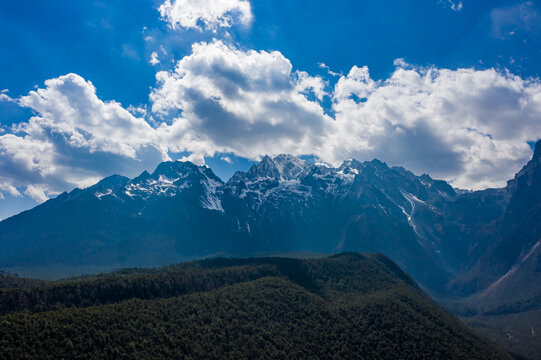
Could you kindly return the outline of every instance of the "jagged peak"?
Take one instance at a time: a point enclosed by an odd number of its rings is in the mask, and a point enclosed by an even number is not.
[[[169,177],[173,177],[176,175],[185,173],[188,171],[195,171],[198,167],[198,166],[188,161],[182,161],[176,160],[178,161],[168,161],[160,163],[152,174],[152,178],[157,176],[162,175]]]
[[[295,179],[307,174],[314,165],[307,161],[295,156],[288,154],[280,154],[274,158],[274,162],[279,172],[282,179],[287,180]]]
[[[273,159],[274,162],[287,163],[307,163],[307,161],[300,158],[296,156],[289,154],[280,154],[276,156]]]
[[[374,159],[369,162],[366,163],[369,164],[375,167],[382,168],[389,168],[386,162],[383,162],[378,159]]]
[[[272,178],[277,179],[280,177],[280,173],[273,159],[269,155],[265,155],[260,162],[253,165],[252,166],[247,173],[248,178],[254,179],[262,177],[265,178]]]
[[[223,184],[223,181],[215,175],[211,168],[205,165],[199,166],[189,161],[173,161],[163,162],[159,164],[155,170],[150,176],[151,178],[156,179],[164,178],[172,180],[182,178],[193,175],[197,175],[199,174],[203,176]]]
[[[147,171],[146,170],[132,180],[133,182],[144,181],[150,178],[151,178],[151,174]]]
[[[350,168],[358,169],[359,170],[363,168],[364,166],[364,164],[356,159],[351,158],[346,160],[340,165],[339,169]]]

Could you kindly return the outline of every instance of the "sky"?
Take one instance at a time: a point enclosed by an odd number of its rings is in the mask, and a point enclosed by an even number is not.
[[[535,1],[411,0],[298,1],[286,0],[143,0],[75,1],[5,0],[0,3],[0,201],[0,219],[8,217],[76,187],[86,187],[113,173],[133,177],[145,170],[152,171],[160,161],[181,160],[208,165],[225,181],[237,170],[245,170],[264,155],[295,154],[336,166],[346,159],[370,160],[377,158],[390,164],[403,166],[417,174],[427,173],[466,190],[503,186],[532,156],[532,146],[541,136],[541,4]]]

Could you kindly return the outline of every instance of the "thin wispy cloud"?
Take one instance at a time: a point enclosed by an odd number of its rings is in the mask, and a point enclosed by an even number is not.
[[[452,0],[438,0],[439,4],[449,8],[454,11],[459,12],[463,10],[463,3],[462,1]]]

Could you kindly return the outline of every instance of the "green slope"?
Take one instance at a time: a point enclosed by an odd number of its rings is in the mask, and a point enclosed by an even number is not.
[[[380,255],[344,254],[328,258],[304,260],[277,258],[247,259],[217,259],[152,270],[131,270],[100,276],[67,280],[31,289],[9,290],[10,296],[19,295],[28,305],[26,309],[1,309],[6,315],[0,317],[0,357],[4,359],[184,359],[251,359],[255,358],[328,359],[505,359],[512,358],[470,331],[425,295],[410,278],[388,259]],[[71,294],[71,300],[62,302],[59,294]],[[36,305],[27,300],[35,297],[43,301]],[[108,286],[116,290],[107,292]]]

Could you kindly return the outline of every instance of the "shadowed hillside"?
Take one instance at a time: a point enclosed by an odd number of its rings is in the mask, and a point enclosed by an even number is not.
[[[2,316],[0,320],[0,352],[5,359],[101,359],[146,358],[161,359],[182,358],[205,359],[273,358],[316,359],[512,359],[508,355],[473,333],[424,294],[412,279],[390,260],[382,255],[348,253],[327,258],[303,260],[282,258],[228,259],[207,260],[154,269],[128,269],[109,274],[64,280],[26,289],[4,289],[0,291]],[[18,299],[16,308],[9,301],[14,298]]]

